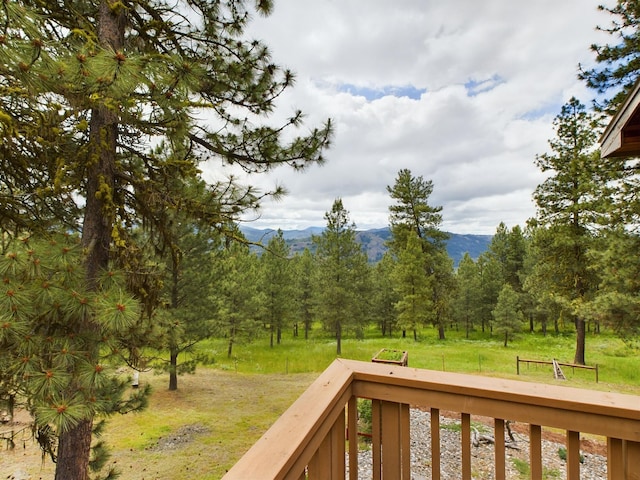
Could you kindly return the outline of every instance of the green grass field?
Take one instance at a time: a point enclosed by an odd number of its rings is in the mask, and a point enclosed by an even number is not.
[[[381,337],[375,329],[368,330],[363,341],[348,337],[342,339],[342,351],[340,357],[368,361],[382,348],[405,350],[409,353],[409,367],[514,378],[530,381],[553,380],[553,373],[550,366],[520,364],[521,377],[516,376],[516,358],[550,361],[554,358],[561,362],[572,364],[575,350],[575,335],[571,333],[546,335],[523,333],[505,348],[502,339],[487,333],[475,332],[467,340],[462,332],[448,331],[446,340],[440,342],[434,329],[424,329],[416,343],[413,338]],[[213,340],[202,343],[200,348],[214,354],[215,362],[213,368],[229,371],[247,373],[293,373],[322,372],[336,357],[336,342],[321,331],[315,329],[308,339],[284,335],[281,344],[270,348],[268,338],[259,339],[247,344],[235,344],[231,359],[226,356],[227,343],[223,340]],[[598,365],[600,386],[595,385],[595,371],[564,368],[565,375],[577,386],[621,390],[640,385],[640,355],[609,332],[587,335],[586,356],[587,364],[593,366]]]
[[[127,480],[169,479],[180,480],[218,480],[336,357],[336,343],[317,328],[307,340],[284,334],[282,344],[270,348],[267,336],[251,343],[235,345],[232,358],[226,358],[227,345],[225,340],[212,340],[202,343],[199,348],[215,358],[213,365],[199,367],[194,375],[179,376],[179,391],[168,392],[168,377],[147,372],[140,375],[140,382],[152,384],[153,391],[149,408],[141,413],[112,417],[104,437],[113,452],[111,464],[119,469]],[[516,357],[535,360],[556,360],[569,363],[573,360],[575,336],[571,334],[556,335],[522,334],[505,349],[501,339],[476,332],[471,339],[465,339],[462,332],[447,332],[448,339],[439,341],[435,330],[425,329],[416,343],[412,338],[381,338],[374,328],[366,332],[364,340],[343,338],[341,357],[367,361],[382,348],[406,350],[409,354],[409,366],[548,383],[556,382],[550,366],[521,366],[521,376],[516,376]],[[612,391],[640,395],[640,356],[611,334],[606,332],[598,335],[588,334],[586,356],[588,365],[599,365],[600,382],[596,384],[594,371],[565,369],[566,385],[582,388]],[[0,450],[0,471],[9,476],[20,470],[34,478],[53,478],[50,461],[42,462],[38,449],[29,442],[19,442],[15,451]]]

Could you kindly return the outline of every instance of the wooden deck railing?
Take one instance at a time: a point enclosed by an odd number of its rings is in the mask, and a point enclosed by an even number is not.
[[[495,479],[505,479],[505,420],[529,424],[530,468],[532,480],[542,479],[543,471],[542,444],[542,426],[566,431],[567,479],[580,479],[580,434],[593,434],[607,438],[607,480],[640,480],[640,398],[635,396],[477,376],[433,371],[340,359],[333,362],[225,476],[223,480],[280,479],[346,479],[345,453],[347,442],[349,452],[349,480],[358,479],[357,441],[346,442],[346,432],[356,432],[357,398],[372,399],[373,432],[372,437],[373,479],[410,480],[409,406],[420,406],[431,410],[431,457],[432,480],[441,479],[439,411],[451,411],[460,413],[462,442],[461,475],[464,480],[471,480],[471,416],[476,415],[494,418],[495,436]]]

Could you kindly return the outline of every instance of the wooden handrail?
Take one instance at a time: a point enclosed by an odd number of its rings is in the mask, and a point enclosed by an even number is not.
[[[374,478],[410,478],[408,458],[408,405],[430,409],[434,418],[439,410],[460,412],[463,426],[463,436],[468,442],[468,428],[472,414],[495,418],[496,431],[504,431],[504,419],[530,424],[532,478],[538,478],[542,467],[539,445],[541,426],[567,430],[568,473],[579,469],[579,434],[584,433],[606,436],[609,444],[609,480],[640,479],[640,400],[636,396],[501,379],[339,359],[334,361],[225,476],[225,480],[309,478],[345,479],[345,412],[349,403],[348,425],[355,423],[355,398],[368,398],[374,400],[373,430]],[[469,449],[463,446],[463,478],[470,478]],[[432,459],[433,478],[439,477],[439,457]],[[504,454],[496,454],[496,469],[504,468]],[[350,461],[350,478],[357,479],[356,463]],[[496,471],[496,478],[504,478],[504,472]],[[356,450],[350,442],[350,458]]]

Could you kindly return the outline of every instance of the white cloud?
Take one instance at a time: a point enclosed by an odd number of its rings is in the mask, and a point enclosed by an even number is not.
[[[271,48],[275,62],[290,68],[297,74],[296,86],[283,94],[273,119],[283,118],[299,107],[307,114],[306,125],[315,126],[330,116],[335,122],[334,146],[326,152],[327,164],[298,173],[280,167],[268,175],[252,177],[249,181],[266,189],[281,182],[291,193],[278,203],[266,202],[254,227],[295,228],[325,225],[324,215],[338,196],[359,228],[383,227],[388,223],[389,197],[385,186],[392,185],[399,170],[405,168],[434,182],[431,204],[443,206],[444,229],[461,233],[494,233],[499,222],[521,225],[535,213],[530,195],[543,178],[533,163],[536,155],[548,151],[547,140],[553,136],[552,120],[573,94],[588,106],[593,95],[577,78],[578,64],[594,64],[590,44],[610,40],[594,27],[608,24],[612,18],[596,9],[601,0],[446,0],[325,0],[321,1],[277,0],[272,17],[255,18],[250,27],[251,35],[264,41]]]

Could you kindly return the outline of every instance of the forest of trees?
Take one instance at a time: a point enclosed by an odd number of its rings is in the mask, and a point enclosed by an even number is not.
[[[0,401],[11,408],[25,408],[34,420],[34,435],[56,464],[56,479],[86,479],[105,465],[104,445],[93,441],[107,416],[145,408],[148,390],[130,391],[118,367],[167,369],[170,389],[178,389],[178,373],[192,370],[200,359],[196,345],[210,337],[225,338],[229,357],[236,343],[261,337],[277,348],[285,329],[304,339],[316,327],[335,338],[339,356],[344,335],[361,338],[372,324],[384,335],[410,336],[418,342],[426,330],[444,340],[451,329],[492,333],[506,344],[521,331],[575,331],[575,363],[586,363],[585,336],[606,326],[632,345],[640,336],[640,247],[637,160],[600,158],[596,143],[600,130],[638,78],[638,2],[619,0],[611,12],[613,45],[593,46],[599,67],[579,73],[589,86],[610,97],[590,110],[576,98],[569,99],[556,118],[549,152],[532,159],[548,178],[533,192],[538,214],[525,225],[497,225],[489,250],[476,259],[465,256],[456,270],[444,247],[448,235],[441,228],[443,207],[430,205],[433,182],[402,168],[388,188],[390,239],[386,256],[370,265],[355,240],[355,227],[340,197],[328,208],[324,233],[313,238],[314,250],[291,256],[280,234],[256,254],[237,227],[243,213],[259,208],[262,199],[283,194],[281,189],[263,193],[232,178],[206,184],[198,167],[205,161],[238,166],[247,172],[260,173],[281,165],[300,170],[322,162],[332,137],[332,122],[302,130],[302,111],[275,126],[267,121],[279,94],[292,84],[292,73],[272,63],[266,45],[241,37],[252,11],[269,14],[272,1],[177,2],[111,0],[50,2],[22,0],[2,3],[0,10],[0,268]],[[188,4],[197,23],[181,15]]]

